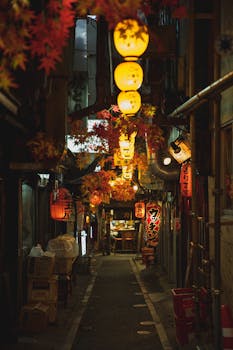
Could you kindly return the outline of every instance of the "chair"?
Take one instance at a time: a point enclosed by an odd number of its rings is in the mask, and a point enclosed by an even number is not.
[[[122,231],[122,249],[125,251],[135,251],[135,244],[136,240],[135,239],[136,235],[135,231]]]
[[[114,237],[113,240],[114,238],[113,251],[114,255],[116,252],[117,251],[122,251],[123,249],[123,242],[122,244],[123,240],[122,237]]]

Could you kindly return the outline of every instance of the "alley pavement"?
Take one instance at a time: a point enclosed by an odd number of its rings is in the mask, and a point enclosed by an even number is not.
[[[48,325],[45,330],[37,333],[20,332],[18,343],[0,348],[4,350],[102,350],[116,349],[125,350],[129,348],[136,350],[173,350],[211,349],[207,347],[201,347],[196,345],[191,332],[189,342],[181,346],[176,340],[176,329],[174,321],[173,303],[171,290],[174,286],[168,282],[166,274],[157,263],[148,267],[143,264],[140,256],[129,254],[112,254],[105,256],[101,254],[95,254],[88,261],[88,265],[78,269],[66,304],[59,302],[56,322]]]

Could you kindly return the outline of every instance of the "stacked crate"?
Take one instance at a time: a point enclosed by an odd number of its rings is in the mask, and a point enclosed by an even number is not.
[[[55,257],[55,261],[54,272],[57,274],[58,278],[58,299],[59,301],[64,303],[64,306],[66,306],[68,301],[68,297],[72,294],[72,276],[73,264],[75,260],[75,258],[71,257]]]
[[[174,314],[176,330],[176,338],[178,343],[182,346],[189,343],[194,334],[195,326],[194,321],[195,323],[195,313],[194,294],[194,290],[191,288],[174,288],[172,290],[173,300]],[[206,320],[207,315],[206,300],[207,292],[205,288],[201,288],[199,293],[199,297],[200,303],[199,302],[200,310],[200,321]]]
[[[53,324],[56,320],[57,316],[58,286],[58,275],[54,274],[55,256],[42,256],[40,257],[28,257],[28,264],[27,273],[28,277],[27,292],[27,300],[29,305],[42,304],[48,306],[48,321]]]

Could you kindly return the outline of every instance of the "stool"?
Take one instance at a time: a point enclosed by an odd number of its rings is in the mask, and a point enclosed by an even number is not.
[[[123,243],[123,239],[120,237],[114,237],[114,242],[113,249],[114,255],[117,249],[118,250],[122,251],[123,247],[122,248]],[[119,244],[120,246],[121,249],[119,249]]]
[[[123,240],[122,246],[123,244],[123,250],[128,251],[134,251],[135,249],[134,245],[135,241],[135,239],[131,237],[125,237]]]

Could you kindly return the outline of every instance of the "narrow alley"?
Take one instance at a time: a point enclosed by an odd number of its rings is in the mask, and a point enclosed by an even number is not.
[[[58,307],[58,316],[56,322],[50,325],[43,332],[21,333],[18,344],[10,345],[2,350],[56,350],[89,350],[126,349],[130,348],[148,350],[152,349],[161,350],[186,350],[197,349],[192,332],[187,332],[186,327],[182,328],[183,335],[178,334],[181,344],[177,343],[173,306],[173,302],[171,290],[174,286],[168,282],[166,273],[162,271],[160,264],[154,264],[146,268],[139,256],[132,254],[111,254],[107,256],[96,254],[91,259],[89,271],[84,269],[78,272],[66,304],[59,302]]]

